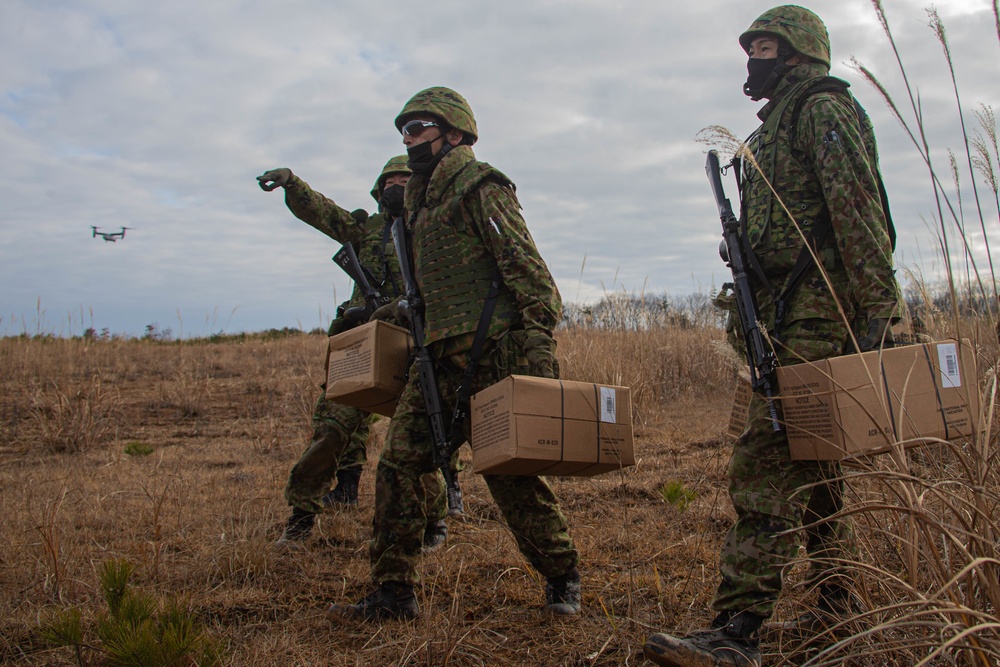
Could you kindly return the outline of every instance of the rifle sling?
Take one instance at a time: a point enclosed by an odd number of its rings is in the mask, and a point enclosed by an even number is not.
[[[808,247],[803,247],[792,270],[789,274],[780,292],[771,291],[769,283],[756,255],[750,245],[745,226],[741,227],[741,242],[744,247],[744,251],[753,271],[761,283],[769,292],[775,304],[775,314],[772,335],[779,339],[785,313],[785,306],[788,300],[798,287],[808,271],[813,265],[813,258]],[[831,222],[827,219],[823,219],[815,223],[806,242],[808,246],[812,246],[815,252],[819,252],[832,228]]]
[[[820,92],[830,92],[846,95],[851,99],[859,124],[860,132],[864,132],[865,121],[870,117],[857,98],[848,92],[849,84],[833,77],[824,77],[808,87],[806,91],[797,101],[792,111],[789,122],[790,134],[794,134],[802,109],[810,96]],[[886,230],[889,237],[892,251],[896,249],[896,232],[890,211],[887,194],[883,178],[877,163],[871,165],[886,223]]]
[[[394,297],[403,294],[390,268],[386,246],[392,244],[391,235],[391,229],[394,219],[388,215],[386,217],[386,223],[383,228],[382,240],[380,249],[381,255],[383,276],[381,284],[384,286],[387,281],[391,284]]]
[[[797,288],[808,271],[813,265],[813,257],[809,250],[809,246],[812,246],[814,252],[818,253],[832,228],[831,222],[827,219],[822,219],[814,225],[806,245],[800,252],[795,265],[790,273],[782,290],[777,299],[774,331],[777,338],[779,336],[785,313],[785,304]]]
[[[453,447],[461,442],[455,443],[463,429],[465,418],[467,417],[472,383],[480,359],[482,355],[488,332],[502,283],[502,277],[499,266],[491,282],[468,357],[467,364],[461,383],[457,392],[456,408],[452,420],[450,438]]]

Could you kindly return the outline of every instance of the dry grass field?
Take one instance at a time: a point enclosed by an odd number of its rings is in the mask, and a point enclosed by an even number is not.
[[[105,562],[123,560],[134,566],[133,587],[161,601],[178,600],[221,648],[225,665],[640,665],[643,640],[654,630],[691,630],[709,620],[708,604],[717,581],[717,548],[733,516],[726,493],[727,425],[734,380],[721,331],[710,326],[633,332],[574,329],[558,332],[564,377],[633,387],[637,466],[594,478],[552,478],[582,555],[584,610],[577,618],[549,620],[542,615],[543,583],[520,557],[480,478],[463,473],[467,515],[450,521],[446,547],[422,560],[417,621],[332,627],[322,613],[331,601],[355,600],[368,592],[367,540],[370,536],[374,469],[386,423],[381,420],[370,443],[359,508],[326,513],[303,551],[287,552],[272,548],[288,512],[282,496],[285,479],[311,433],[309,418],[321,378],[325,337],[307,335],[214,342],[5,338],[0,344],[0,663],[24,665],[112,664],[93,631],[107,609],[97,575]],[[849,640],[767,638],[768,664],[911,665],[953,642],[927,664],[998,664],[997,589],[998,509],[993,437],[986,441],[924,450],[901,469],[890,461],[852,472],[851,511],[857,514],[860,551],[857,576],[871,610]],[[79,609],[83,630],[80,649],[51,645],[42,629],[70,609]],[[997,355],[995,337],[974,331],[985,387]],[[799,568],[793,571],[778,616],[794,617],[809,594],[795,585]],[[952,496],[926,490],[951,487]]]

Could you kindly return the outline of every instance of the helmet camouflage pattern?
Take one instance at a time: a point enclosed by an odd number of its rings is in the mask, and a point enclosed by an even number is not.
[[[830,43],[828,32],[822,20],[812,11],[796,5],[783,5],[768,10],[758,17],[740,37],[738,42],[747,53],[753,39],[759,36],[768,35],[783,39],[796,51],[823,63],[829,68],[831,64]]]
[[[473,145],[478,137],[478,131],[473,113],[467,101],[455,91],[445,87],[431,87],[416,93],[406,104],[395,120],[396,129],[401,131],[403,125],[411,116],[419,114],[428,114],[438,117],[452,127],[461,131],[465,136],[464,144]]]
[[[412,172],[407,165],[408,159],[407,155],[400,155],[392,158],[385,164],[370,194],[377,201],[378,201],[386,180],[391,174],[405,174],[410,175]]]

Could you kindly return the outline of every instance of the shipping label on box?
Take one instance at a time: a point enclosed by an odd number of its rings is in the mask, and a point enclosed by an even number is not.
[[[326,392],[326,398],[339,403],[390,417],[394,414],[397,401],[405,385],[411,352],[409,334],[406,329],[380,321],[370,322],[329,338]]]
[[[977,432],[980,401],[974,351],[968,343],[951,340],[836,357],[817,362],[778,368],[779,399],[788,436],[791,458],[801,460],[833,460],[888,451],[894,446],[912,446],[936,439],[950,439],[970,436]]]
[[[506,378],[473,396],[471,403],[472,439],[474,472],[490,474],[590,476],[635,465],[629,388],[515,375]]]

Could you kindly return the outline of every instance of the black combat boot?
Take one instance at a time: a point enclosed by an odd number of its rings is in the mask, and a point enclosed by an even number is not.
[[[335,604],[330,606],[326,613],[328,620],[333,623],[340,623],[346,620],[369,620],[378,621],[390,619],[405,620],[416,618],[419,610],[415,596],[413,586],[392,581],[381,583],[374,592],[361,600],[356,604]]]
[[[289,546],[295,543],[300,543],[308,537],[314,525],[315,519],[315,514],[294,507],[291,514],[288,519],[282,536],[274,543],[279,546]]]
[[[448,533],[448,528],[445,520],[439,520],[427,524],[422,541],[421,553],[428,554],[437,550],[445,543]]]
[[[712,629],[697,632],[684,638],[677,638],[663,633],[651,634],[644,646],[644,656],[652,662],[663,667],[761,667],[761,654],[756,634],[764,618],[746,611],[734,614],[724,613],[714,620]]]
[[[545,591],[546,595],[546,612],[555,615],[575,615],[581,610],[581,592],[580,577],[578,569],[574,568],[562,576],[548,578]]]
[[[337,480],[337,486],[332,490],[323,496],[322,503],[325,507],[331,508],[337,505],[350,506],[358,506],[358,488],[361,475],[361,467],[355,466],[338,470],[336,474]]]

